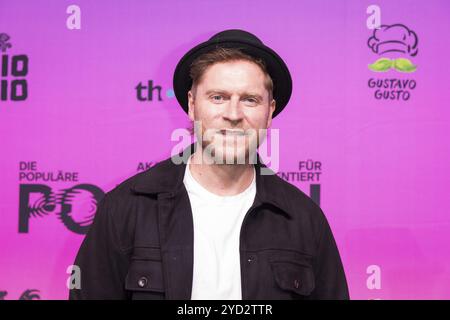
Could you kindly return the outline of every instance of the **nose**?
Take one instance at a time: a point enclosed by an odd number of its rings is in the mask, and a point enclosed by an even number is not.
[[[239,123],[243,118],[243,113],[242,108],[239,102],[239,98],[231,98],[229,103],[225,106],[225,109],[223,113],[223,118],[235,124]]]

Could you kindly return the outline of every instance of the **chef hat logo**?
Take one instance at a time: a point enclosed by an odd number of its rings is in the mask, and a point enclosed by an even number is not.
[[[404,25],[400,24],[395,24],[393,25],[381,25],[379,29],[375,29],[372,36],[368,41],[368,45],[374,53],[379,55],[391,52],[394,52],[407,54],[412,57],[416,56],[418,52],[418,39],[416,33]]]

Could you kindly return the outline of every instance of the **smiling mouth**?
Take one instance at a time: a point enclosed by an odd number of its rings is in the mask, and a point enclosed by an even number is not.
[[[245,131],[241,130],[237,130],[223,129],[224,130],[219,130],[217,133],[224,135],[231,136],[246,136],[246,135]]]

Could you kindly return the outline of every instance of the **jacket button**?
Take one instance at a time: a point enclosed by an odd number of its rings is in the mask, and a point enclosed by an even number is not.
[[[294,286],[297,290],[300,286],[300,284],[299,280],[295,279],[294,282]]]
[[[138,281],[138,286],[142,288],[146,287],[148,282],[148,281],[147,277],[141,277]]]

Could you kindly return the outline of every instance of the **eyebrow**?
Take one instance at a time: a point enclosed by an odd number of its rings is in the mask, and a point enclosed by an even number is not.
[[[212,89],[211,89],[207,91],[206,90],[205,95],[209,95],[213,93],[216,93],[230,95],[230,93],[224,90]],[[247,96],[254,97],[262,101],[263,99],[261,95],[254,93],[249,93],[245,92],[241,95]]]

